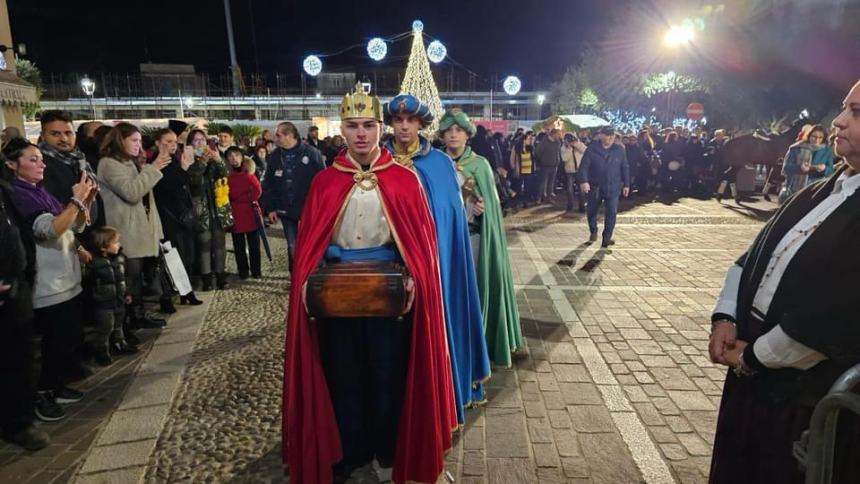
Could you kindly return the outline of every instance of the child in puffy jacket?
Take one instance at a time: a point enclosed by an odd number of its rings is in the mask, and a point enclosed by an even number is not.
[[[125,275],[125,258],[121,253],[120,234],[117,229],[107,226],[94,228],[90,233],[92,259],[85,269],[84,281],[93,305],[96,329],[91,343],[96,363],[105,367],[113,362],[111,355],[124,355],[137,353],[138,349],[126,341],[123,329],[123,321],[125,317],[125,305],[132,301],[127,289]]]

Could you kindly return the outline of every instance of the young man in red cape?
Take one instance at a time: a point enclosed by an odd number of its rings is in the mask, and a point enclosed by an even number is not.
[[[346,95],[341,105],[342,131],[348,147],[335,158],[333,165],[314,177],[299,228],[287,323],[283,409],[284,460],[289,466],[291,483],[321,483],[345,481],[353,470],[375,460],[382,469],[393,466],[393,482],[436,482],[443,469],[443,454],[451,445],[451,432],[457,425],[445,330],[434,224],[417,174],[395,162],[387,150],[379,148],[382,114],[378,99],[367,95],[359,85],[354,93]],[[349,318],[309,321],[304,299],[307,279],[322,262],[368,260],[402,260],[412,278],[406,284],[411,303],[401,322],[396,319]]]

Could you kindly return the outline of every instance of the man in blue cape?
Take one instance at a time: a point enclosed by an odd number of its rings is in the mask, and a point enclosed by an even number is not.
[[[490,366],[484,333],[479,293],[469,237],[468,224],[453,161],[444,153],[432,147],[429,141],[418,132],[432,122],[433,118],[428,106],[411,95],[400,94],[383,106],[384,122],[394,130],[394,138],[387,147],[397,162],[416,171],[426,195],[436,228],[447,335],[453,378],[455,399],[459,423],[464,423],[464,409],[485,402],[483,383],[490,375]]]

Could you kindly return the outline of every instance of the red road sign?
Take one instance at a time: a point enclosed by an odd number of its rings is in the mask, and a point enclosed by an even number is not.
[[[695,121],[701,119],[704,114],[704,107],[701,103],[693,102],[695,103],[690,103],[687,107],[686,113],[688,118]]]

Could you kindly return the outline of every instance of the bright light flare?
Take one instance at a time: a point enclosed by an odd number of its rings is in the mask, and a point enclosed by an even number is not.
[[[680,26],[671,26],[664,36],[663,38],[663,42],[666,47],[677,47],[686,45],[692,42],[694,36],[694,32],[692,27],[685,25]]]

